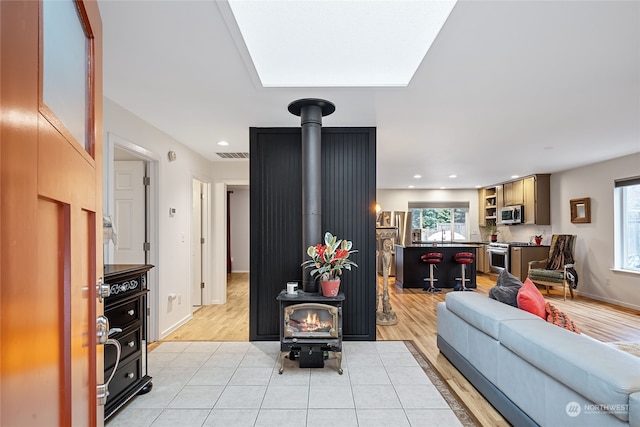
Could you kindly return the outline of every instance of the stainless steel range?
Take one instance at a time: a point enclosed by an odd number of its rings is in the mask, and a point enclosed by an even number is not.
[[[491,242],[487,247],[488,256],[489,258],[490,270],[495,273],[499,273],[505,269],[511,273],[510,254],[510,248],[516,246],[529,246],[529,244],[524,242]]]

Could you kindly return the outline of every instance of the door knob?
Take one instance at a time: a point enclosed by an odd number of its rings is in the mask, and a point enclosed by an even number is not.
[[[103,277],[99,278],[97,286],[96,285],[98,298],[100,303],[102,303],[104,299],[110,296],[110,288],[109,284],[104,284],[103,281]]]

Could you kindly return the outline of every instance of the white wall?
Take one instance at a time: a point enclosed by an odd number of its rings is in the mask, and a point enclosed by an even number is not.
[[[213,163],[198,155],[182,144],[105,97],[104,102],[104,122],[105,142],[108,134],[112,133],[155,154],[159,160],[159,180],[158,184],[159,192],[158,208],[159,226],[159,262],[154,269],[158,279],[158,289],[150,289],[157,294],[158,307],[152,307],[151,310],[158,310],[158,326],[160,339],[191,318],[190,288],[191,262],[190,252],[191,244],[191,186],[192,178],[195,174],[203,181],[213,182]],[[177,152],[177,161],[168,162],[167,153],[171,150]],[[172,292],[182,297],[170,302],[168,296]],[[176,213],[174,217],[169,216],[169,207],[176,208]]]
[[[640,175],[640,153],[551,175],[551,218],[553,233],[560,234],[577,234],[576,253],[576,267],[579,277],[578,293],[596,299],[634,308],[640,310],[640,275],[610,270],[614,265],[614,214],[613,210],[614,180],[622,178]],[[570,220],[570,199],[591,197],[591,224],[573,224]]]
[[[249,233],[250,223],[249,218],[250,214],[249,207],[249,188],[229,187],[234,192],[230,195],[231,237],[231,245],[232,267],[232,272],[249,272],[250,265],[249,261],[250,249],[250,237]]]

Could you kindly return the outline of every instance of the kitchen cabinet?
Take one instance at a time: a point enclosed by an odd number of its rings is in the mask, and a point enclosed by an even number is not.
[[[501,225],[500,212],[502,207],[513,205],[523,205],[524,213],[524,224],[539,225],[550,225],[550,174],[536,174],[521,179],[500,184],[479,190],[483,197],[479,200],[480,206],[479,225],[488,225],[492,220],[498,225]],[[496,203],[490,206],[489,203]]]
[[[550,225],[550,174],[537,174],[523,179],[524,211],[524,224],[546,225]]]
[[[479,225],[488,225],[492,223],[494,224],[497,219],[498,209],[498,205],[497,201],[498,195],[496,186],[481,188],[478,192],[479,196]]]
[[[528,275],[528,263],[531,261],[538,261],[548,258],[550,246],[512,246],[510,249],[510,273],[519,279],[520,281],[524,282]]]
[[[152,379],[147,372],[147,295],[149,291],[147,284],[147,272],[154,266],[146,264],[141,265],[125,264],[105,265],[104,280],[110,290],[110,296],[105,298],[104,309],[104,315],[108,318],[110,328],[118,328],[119,332],[115,331],[108,336],[119,342],[121,350],[119,358],[115,346],[106,344],[104,351],[104,371],[105,381],[112,373],[115,366],[117,368],[108,386],[108,394],[104,411],[105,420],[137,394],[144,394],[152,389]]]
[[[478,244],[476,263],[476,268],[477,272],[486,273],[490,273],[490,269],[489,260],[487,252],[487,244]]]
[[[460,265],[453,260],[454,255],[459,252],[472,252],[476,257],[473,263],[466,265],[466,278],[471,280],[466,284],[466,288],[476,288],[477,244],[451,243],[443,244],[416,244],[408,246],[395,245],[395,258],[396,270],[395,285],[404,288],[425,288],[425,278],[429,276],[429,265],[421,260],[421,256],[427,253],[436,252],[443,254],[443,261],[436,266],[435,273],[438,280],[434,285],[439,288],[453,288],[460,283],[461,269]]]
[[[503,184],[504,194],[503,192],[504,202],[504,206],[521,205],[524,203],[523,188],[523,179],[509,182]]]
[[[499,225],[501,222],[500,214],[500,210],[504,207],[503,192],[504,194],[503,188],[504,188],[502,184],[500,184],[495,186],[496,192],[496,207],[497,205],[496,214],[496,225]]]

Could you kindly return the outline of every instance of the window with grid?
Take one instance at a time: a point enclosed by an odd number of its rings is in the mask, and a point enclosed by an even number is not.
[[[469,227],[468,222],[469,206],[469,202],[409,202],[408,207],[411,214],[412,223],[412,229],[418,229],[422,230],[422,240],[431,241],[464,241],[469,239]]]

